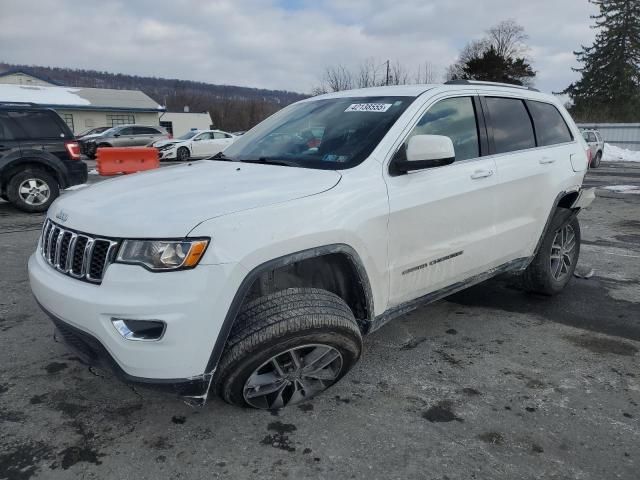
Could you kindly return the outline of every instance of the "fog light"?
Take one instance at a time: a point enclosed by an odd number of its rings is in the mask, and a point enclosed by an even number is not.
[[[116,329],[125,339],[133,341],[156,341],[162,338],[166,330],[166,323],[158,320],[138,320],[115,318],[111,318],[112,323]]]

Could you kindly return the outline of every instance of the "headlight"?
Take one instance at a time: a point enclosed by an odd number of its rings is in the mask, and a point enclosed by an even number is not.
[[[209,240],[203,239],[195,240],[125,240],[121,246],[115,262],[141,265],[152,271],[165,271],[192,268],[198,264],[207,247]]]

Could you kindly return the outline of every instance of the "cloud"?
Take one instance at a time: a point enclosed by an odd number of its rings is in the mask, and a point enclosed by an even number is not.
[[[341,64],[354,67],[367,58],[398,60],[411,70],[429,60],[441,75],[467,41],[482,36],[485,30],[500,20],[513,18],[524,26],[530,36],[531,56],[538,74],[537,85],[545,91],[560,90],[576,77],[569,67],[575,64],[571,52],[593,39],[589,16],[594,10],[585,0],[539,0],[535,2],[506,0],[369,0],[221,0],[206,2],[191,0],[154,1],[44,0],[33,2],[3,0],[0,20],[0,60],[7,62],[94,69],[126,73],[308,92],[316,85],[326,65]]]

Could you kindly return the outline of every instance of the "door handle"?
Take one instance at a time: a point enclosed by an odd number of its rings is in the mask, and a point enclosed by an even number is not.
[[[544,157],[539,160],[540,165],[541,164],[551,164],[555,162],[555,159],[547,157]]]
[[[492,176],[494,172],[491,170],[477,170],[471,174],[471,179],[479,179],[486,178]]]

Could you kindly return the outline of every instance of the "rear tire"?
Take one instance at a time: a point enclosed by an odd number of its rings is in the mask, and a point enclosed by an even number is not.
[[[9,181],[7,185],[6,192],[7,199],[17,208],[26,212],[33,213],[46,211],[54,200],[59,196],[59,187],[57,181],[48,172],[36,168],[32,168],[16,173]]]
[[[556,213],[535,257],[523,274],[523,286],[526,291],[552,296],[561,293],[572,277],[579,258],[581,235],[578,219],[574,216],[571,220],[567,222],[568,217],[573,213],[567,209],[559,208]]]
[[[602,152],[598,151],[600,152],[597,152],[592,162],[591,167],[592,168],[597,168],[600,166],[602,157]]]
[[[216,371],[215,383],[219,394],[226,402],[239,406],[267,409],[277,409],[305,401],[328,388],[345,375],[359,359],[362,351],[362,337],[352,312],[341,298],[325,290],[310,288],[291,288],[261,297],[246,304],[239,313],[228,340],[224,353]]]

